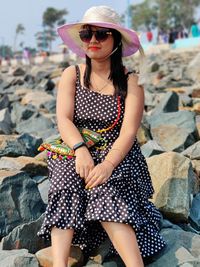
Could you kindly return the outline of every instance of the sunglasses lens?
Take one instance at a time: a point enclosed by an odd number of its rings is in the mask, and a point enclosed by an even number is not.
[[[106,30],[97,30],[95,34],[95,37],[97,41],[105,41],[108,37],[108,32],[110,31]]]
[[[80,31],[79,34],[80,39],[84,42],[89,43],[92,38],[92,33],[93,35],[92,31],[86,30],[82,30],[84,31]]]
[[[109,29],[101,29],[99,30],[94,31],[90,30],[83,30],[79,32],[79,36],[82,41],[88,43],[91,41],[93,34],[95,34],[95,39],[100,42],[102,42],[106,40],[111,33]]]

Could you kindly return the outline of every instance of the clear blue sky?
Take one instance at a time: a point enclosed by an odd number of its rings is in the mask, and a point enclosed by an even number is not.
[[[131,4],[135,4],[143,1],[141,0],[104,0],[69,0],[71,1],[64,0],[0,0],[0,45],[4,44],[8,44],[11,46],[13,46],[16,25],[20,23],[24,25],[25,29],[24,34],[18,37],[18,44],[23,41],[25,46],[35,47],[35,39],[34,34],[37,32],[42,30],[41,23],[42,25],[42,15],[47,7],[53,7],[57,9],[61,9],[65,8],[68,10],[69,14],[66,16],[67,22],[73,22],[81,19],[85,11],[90,7],[96,5],[107,5],[112,7],[120,14],[124,13],[125,10],[128,3]]]

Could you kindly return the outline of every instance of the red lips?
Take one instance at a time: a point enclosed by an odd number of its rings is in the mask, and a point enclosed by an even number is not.
[[[95,51],[99,50],[101,48],[98,47],[92,46],[87,49],[89,49]]]

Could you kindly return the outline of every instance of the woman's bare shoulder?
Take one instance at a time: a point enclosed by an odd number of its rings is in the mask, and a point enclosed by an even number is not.
[[[142,87],[139,83],[139,78],[138,74],[134,73],[130,73],[128,77],[128,92],[132,92],[143,91],[143,85]]]
[[[73,64],[72,66],[67,67],[63,72],[60,79],[58,89],[62,91],[65,91],[69,93],[73,93],[73,95],[75,91],[76,75],[76,68]]]
[[[68,67],[62,72],[61,79],[68,79],[72,78],[70,79],[74,80],[76,79],[76,66],[74,65],[72,65]]]

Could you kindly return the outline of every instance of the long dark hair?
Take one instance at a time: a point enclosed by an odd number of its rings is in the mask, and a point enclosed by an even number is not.
[[[117,49],[111,56],[111,69],[110,74],[108,78],[112,81],[115,89],[115,94],[113,95],[117,96],[119,95],[123,98],[125,98],[127,94],[127,76],[125,72],[122,60],[122,44],[121,40],[122,38],[120,32],[114,29],[109,29],[112,33],[114,40],[113,51],[116,47]],[[91,60],[86,54],[86,66],[84,76],[84,87],[89,88],[91,84],[90,82],[91,68]],[[89,27],[89,25],[86,26]]]

